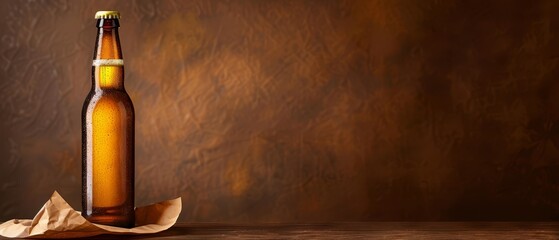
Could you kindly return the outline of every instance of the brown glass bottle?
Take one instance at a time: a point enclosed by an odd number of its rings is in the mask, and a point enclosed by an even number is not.
[[[98,31],[92,69],[92,87],[84,103],[82,113],[82,215],[91,222],[100,224],[124,227],[134,227],[134,173],[135,169],[134,160],[134,111],[132,102],[124,87],[124,72],[121,48],[118,35],[119,21],[119,13],[115,11],[104,11],[96,13]]]

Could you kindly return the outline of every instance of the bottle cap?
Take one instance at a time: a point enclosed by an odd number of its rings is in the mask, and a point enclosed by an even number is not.
[[[120,15],[119,11],[97,11],[95,15],[95,19],[120,19]]]

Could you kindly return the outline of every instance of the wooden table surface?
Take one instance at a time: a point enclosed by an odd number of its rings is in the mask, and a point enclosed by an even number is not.
[[[430,239],[524,239],[559,239],[559,222],[369,222],[367,223],[343,223],[321,224],[276,224],[254,225],[235,225],[210,223],[202,224],[179,223],[167,231],[155,234],[136,236],[98,236],[89,239],[122,239],[126,238],[141,239]]]

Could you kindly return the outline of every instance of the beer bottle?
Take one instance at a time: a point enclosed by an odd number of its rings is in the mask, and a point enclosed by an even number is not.
[[[122,55],[118,32],[120,15],[118,11],[98,11],[95,16],[98,30],[92,68],[92,87],[84,103],[82,113],[82,214],[85,218],[94,223],[123,227],[134,227],[134,173],[135,169],[134,160],[134,111],[132,102],[124,87],[124,72]]]

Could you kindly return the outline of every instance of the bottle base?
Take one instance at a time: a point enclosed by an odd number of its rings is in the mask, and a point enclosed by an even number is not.
[[[94,213],[89,215],[85,214],[82,211],[82,216],[92,223],[113,226],[118,227],[131,228],[135,226],[134,215],[134,211],[130,214],[115,214],[115,211],[112,209],[94,209]]]

